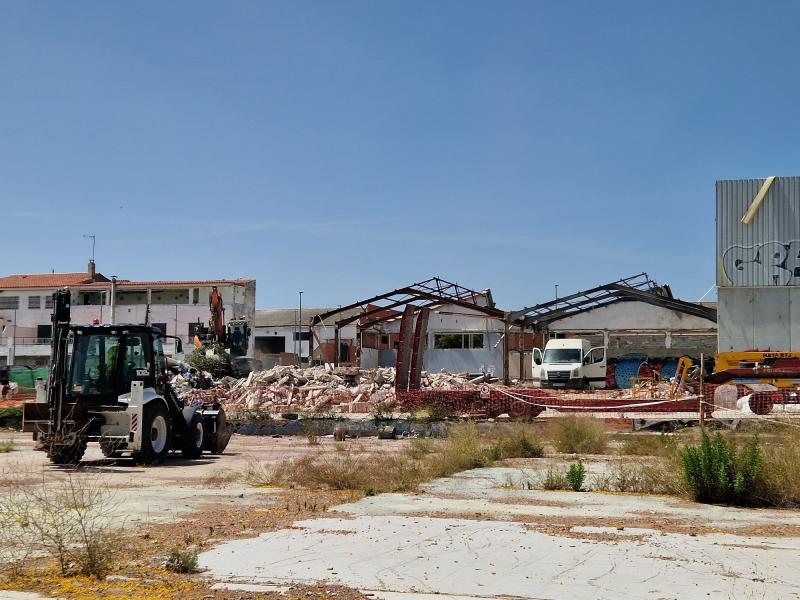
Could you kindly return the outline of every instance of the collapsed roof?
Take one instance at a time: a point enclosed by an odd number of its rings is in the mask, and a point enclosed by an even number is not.
[[[620,280],[513,312],[509,316],[509,322],[538,330],[546,328],[552,322],[614,303],[629,301],[639,301],[717,322],[717,310],[695,303],[684,301],[674,298],[668,285],[659,285],[649,277],[646,272]]]
[[[490,290],[480,291],[473,290],[437,277],[433,277],[427,280],[409,285],[313,316],[311,320],[311,325],[324,324],[327,319],[333,319],[336,327],[343,327],[358,320],[360,329],[366,329],[379,323],[396,319],[402,315],[396,308],[411,305],[418,308],[454,305],[473,310],[493,318],[503,319],[506,313],[496,308]]]

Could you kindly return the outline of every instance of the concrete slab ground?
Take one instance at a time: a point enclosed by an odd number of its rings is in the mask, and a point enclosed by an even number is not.
[[[35,451],[29,434],[1,432],[0,441],[13,439],[15,451],[0,454],[0,491],[5,482],[21,479],[54,483],[68,477],[90,480],[109,488],[113,492],[114,513],[121,523],[128,525],[177,521],[196,511],[214,507],[265,504],[268,497],[276,493],[273,489],[253,487],[245,481],[245,474],[252,463],[271,464],[333,446],[333,440],[324,440],[320,446],[310,447],[304,437],[278,438],[234,435],[223,456],[204,454],[201,459],[190,461],[183,459],[180,454],[170,455],[161,465],[154,467],[138,467],[131,458],[105,459],[96,444],[90,444],[79,468],[52,466],[43,452]],[[379,444],[375,438],[348,441],[351,447],[370,451]],[[381,451],[398,450],[406,446],[403,440],[379,443]]]
[[[384,494],[341,505],[315,520],[304,517],[291,527],[249,538],[222,541],[199,557],[215,590],[226,589],[235,594],[282,591],[295,584],[336,583],[356,588],[383,600],[459,600],[506,597],[538,599],[629,598],[800,598],[800,510],[753,510],[701,505],[667,497],[598,493],[549,492],[525,489],[523,482],[553,459],[512,460],[499,467],[473,470],[427,484],[414,494]],[[169,523],[209,509],[254,507],[271,502],[278,490],[251,487],[242,477],[252,462],[273,463],[312,452],[335,451],[332,440],[322,440],[322,446],[310,446],[304,438],[269,438],[234,436],[226,455],[188,462],[173,456],[162,466],[142,469],[129,460],[105,460],[97,448],[90,448],[86,461],[76,470],[50,466],[44,454],[34,451],[28,436],[14,435],[16,451],[0,455],[0,488],[13,479],[34,476],[53,481],[67,477],[96,478],[117,493],[117,514],[128,524]],[[349,440],[351,451],[395,452],[408,446],[408,441]],[[589,477],[604,473],[613,457],[584,457]]]
[[[384,494],[337,507],[338,515],[299,522],[294,528],[225,543],[201,555],[200,562],[211,577],[233,584],[268,585],[267,589],[288,584],[324,582],[350,586],[388,600],[428,600],[428,596],[474,598],[512,597],[538,599],[627,598],[800,598],[800,513],[795,511],[735,509],[694,504],[661,497],[614,494],[532,491],[497,487],[509,475],[522,477],[526,469],[508,467],[474,470],[427,485],[421,494]]]

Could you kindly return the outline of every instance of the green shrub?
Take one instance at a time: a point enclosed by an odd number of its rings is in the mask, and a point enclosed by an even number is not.
[[[585,478],[585,468],[582,462],[579,460],[571,465],[566,475],[566,481],[569,488],[576,492],[581,490],[583,486]]]
[[[186,357],[185,362],[196,369],[209,372],[215,379],[232,375],[233,371],[230,354],[224,350],[221,345],[215,345],[210,348],[214,353],[210,356],[206,356],[206,352],[207,348],[196,348]]]
[[[603,454],[607,447],[609,437],[601,420],[588,417],[569,416],[554,419],[549,428],[549,436],[556,450],[561,453],[580,454]]]
[[[733,443],[728,441],[718,432],[712,437],[703,429],[699,446],[686,445],[681,451],[681,459],[683,476],[693,498],[700,502],[742,505],[752,504],[756,501],[755,492],[764,459],[757,433],[739,450]]]
[[[4,408],[0,408],[0,427],[6,427],[16,429],[20,429],[22,420],[22,407],[6,407]]]
[[[15,450],[14,441],[13,439],[9,440],[0,441],[0,453],[7,453],[11,452]]]

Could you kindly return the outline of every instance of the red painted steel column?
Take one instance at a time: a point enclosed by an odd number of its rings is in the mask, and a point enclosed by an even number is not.
[[[424,349],[427,333],[427,329],[430,312],[429,308],[425,307],[421,309],[416,321],[413,343],[408,390],[418,390],[421,386],[421,375],[423,364]]]
[[[410,304],[405,307],[401,321],[399,343],[396,366],[396,392],[404,392],[408,391],[409,379],[409,372],[411,353],[412,339],[411,341],[414,318],[414,313],[417,308]]]

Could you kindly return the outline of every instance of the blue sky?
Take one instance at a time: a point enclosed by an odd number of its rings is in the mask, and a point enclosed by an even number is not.
[[[436,275],[476,288],[491,287],[500,306],[515,308],[551,299],[556,282],[562,295],[645,270],[684,299],[696,300],[714,283],[714,183],[716,179],[798,175],[799,5],[675,2],[300,2],[7,2],[0,4],[0,218],[2,229],[1,274],[83,270],[91,251],[85,233],[96,233],[98,270],[130,279],[256,277],[259,307],[294,306],[300,289],[306,305],[341,304]]]

